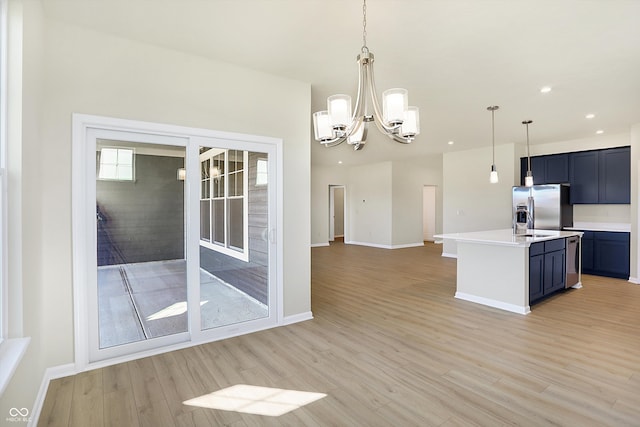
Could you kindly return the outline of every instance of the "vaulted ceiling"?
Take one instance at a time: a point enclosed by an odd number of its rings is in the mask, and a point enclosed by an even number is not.
[[[524,119],[531,119],[531,144],[594,137],[602,129],[602,136],[627,132],[631,124],[640,123],[640,0],[368,0],[367,5],[367,45],[374,54],[377,90],[400,86],[409,90],[409,103],[420,108],[422,134],[409,147],[389,141],[372,129],[368,145],[360,152],[352,152],[347,145],[327,150],[313,142],[312,163],[333,164],[339,160],[352,164],[489,146],[491,142],[491,118],[486,106],[500,105],[496,115],[496,144],[525,142]],[[362,45],[362,1],[353,0],[45,0],[44,7],[46,16],[111,34],[211,58],[310,83],[312,88],[312,112],[326,108],[326,97],[334,93],[350,93],[354,99],[357,80],[356,58]],[[544,85],[553,88],[549,94],[539,92]],[[587,113],[595,114],[594,119],[585,119]]]

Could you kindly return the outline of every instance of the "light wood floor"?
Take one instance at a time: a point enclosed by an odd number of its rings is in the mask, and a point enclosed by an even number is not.
[[[196,426],[219,425],[248,426],[278,425],[301,426],[545,426],[640,426],[640,286],[618,280],[583,275],[584,289],[568,291],[535,306],[529,315],[522,316],[454,299],[456,260],[440,257],[441,246],[388,250],[336,244],[312,250],[312,305],[314,320],[126,363],[51,382],[38,425],[65,426]],[[325,393],[327,397],[277,418],[185,406],[181,402],[236,384],[247,384]]]

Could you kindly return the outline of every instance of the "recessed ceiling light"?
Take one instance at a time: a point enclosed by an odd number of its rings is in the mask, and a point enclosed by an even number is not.
[[[540,90],[541,93],[547,93],[551,92],[552,88],[549,86],[544,86],[546,87],[542,87]]]
[[[586,119],[593,119],[595,116],[595,114],[591,113],[587,114],[585,116]]]
[[[343,163],[340,159],[340,161],[338,161],[338,164],[342,164]]]
[[[596,134],[603,134],[604,132],[604,130],[598,130],[597,129]]]
[[[448,141],[448,145],[453,145],[454,143],[454,141]]]

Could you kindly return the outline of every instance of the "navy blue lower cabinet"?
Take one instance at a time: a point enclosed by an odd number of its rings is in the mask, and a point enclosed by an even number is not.
[[[544,296],[544,254],[540,255],[530,256],[529,273],[529,296],[530,304]]]
[[[585,231],[582,240],[582,272],[586,274],[625,279],[629,279],[630,269],[630,234],[627,232],[615,232]]]
[[[594,240],[594,269],[599,275],[617,278],[628,279],[630,271],[630,234],[618,232],[596,232]]]
[[[546,295],[565,288],[565,249],[548,253],[545,253],[544,258],[544,294]]]
[[[582,255],[582,272],[586,274],[594,274],[594,232],[590,231],[585,231],[581,240],[582,249],[581,247]]]
[[[550,241],[533,243],[529,249],[529,303],[530,305],[547,296],[565,287],[565,239],[555,239]]]

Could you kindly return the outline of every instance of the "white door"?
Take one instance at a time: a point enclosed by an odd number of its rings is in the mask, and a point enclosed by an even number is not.
[[[346,195],[345,186],[339,185],[329,185],[329,222],[330,220],[329,229],[329,241],[334,241],[336,237],[342,237],[346,241],[345,235],[346,233],[346,217],[345,213],[346,199]]]

